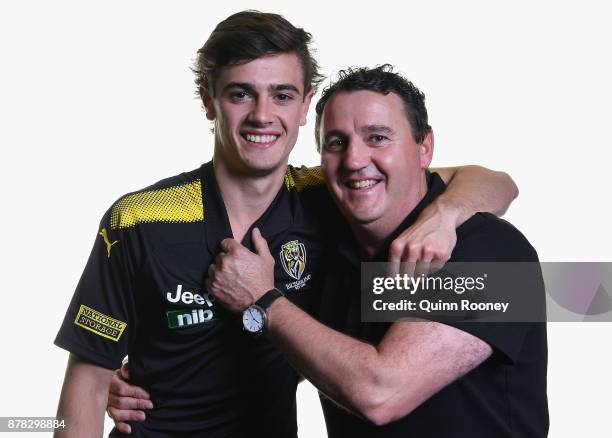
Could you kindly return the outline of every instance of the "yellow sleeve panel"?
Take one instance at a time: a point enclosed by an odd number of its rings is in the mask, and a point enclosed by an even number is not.
[[[294,189],[300,192],[307,187],[320,185],[324,183],[324,179],[320,167],[307,167],[303,166],[299,168],[296,168],[292,166],[288,166],[285,176],[285,184],[288,190]]]
[[[201,183],[199,179],[190,183],[156,190],[145,191],[124,196],[116,202],[111,211],[110,225],[112,229],[132,227],[142,223],[160,222],[177,223],[184,223],[204,221],[204,213]]]

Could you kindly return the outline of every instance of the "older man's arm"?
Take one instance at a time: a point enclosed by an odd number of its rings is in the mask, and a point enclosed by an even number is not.
[[[267,309],[269,336],[297,370],[337,403],[377,424],[384,424],[406,415],[439,390],[483,362],[492,352],[491,347],[478,338],[455,328],[434,322],[396,322],[389,329],[379,344],[374,346],[342,334],[317,321],[285,298],[279,298]],[[222,251],[209,269],[207,288],[225,308],[240,313],[274,286],[274,259],[258,229],[254,229],[252,235],[256,253],[251,252],[233,239],[225,239],[221,244]]]
[[[339,404],[378,425],[385,424],[405,416],[441,389],[479,365],[491,355],[492,349],[487,343],[472,335],[450,326],[434,322],[420,321],[394,323],[378,345],[371,345],[342,334],[318,322],[285,298],[276,300],[268,310],[269,321],[268,330],[269,335],[278,348],[283,352],[293,366],[325,394]]]
[[[65,430],[56,432],[54,436],[58,438],[85,437],[102,437],[104,425],[104,415],[107,402],[108,391],[113,371],[82,360],[74,354],[70,354],[59,403],[57,416],[65,418],[67,426]]]
[[[391,243],[389,250],[389,261],[395,266],[400,262],[416,262],[416,266],[409,265],[404,268],[411,276],[415,267],[417,275],[441,268],[449,259],[456,243],[456,228],[478,212],[488,212],[500,216],[504,214],[513,200],[518,196],[518,188],[510,176],[503,172],[495,171],[476,165],[457,167],[431,168],[431,172],[437,172],[447,185],[446,190],[421,212],[416,221]]]

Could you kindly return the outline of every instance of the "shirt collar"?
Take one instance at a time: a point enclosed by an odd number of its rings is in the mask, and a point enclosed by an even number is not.
[[[214,254],[218,253],[220,242],[224,239],[233,237],[227,211],[214,174],[213,162],[210,161],[201,166],[202,199],[205,212],[204,221],[206,232],[206,241],[209,251]],[[257,219],[245,235],[242,244],[252,250],[251,232],[254,227],[258,227],[264,237],[268,240],[290,227],[293,222],[294,209],[291,200],[291,196],[284,183],[276,196],[261,217]]]

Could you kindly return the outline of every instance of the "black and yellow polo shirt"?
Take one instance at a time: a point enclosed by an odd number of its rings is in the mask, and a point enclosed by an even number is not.
[[[214,177],[212,161],[196,170],[163,180],[146,189],[121,197],[103,217],[93,249],[55,342],[59,346],[85,359],[110,369],[118,368],[125,355],[129,353],[132,382],[150,391],[155,408],[147,413],[147,421],[132,424],[133,436],[196,436],[200,437],[269,436],[279,437],[296,436],[295,395],[298,377],[282,356],[264,337],[254,338],[243,332],[240,317],[224,311],[204,289],[208,266],[214,262],[221,240],[232,236],[227,213]],[[324,238],[322,225],[329,221],[326,212],[333,208],[318,168],[290,168],[286,172],[285,183],[267,210],[255,223],[267,240],[275,260],[275,284],[295,303],[308,310],[316,298],[315,290],[319,280]],[[242,243],[253,251],[249,231]]]

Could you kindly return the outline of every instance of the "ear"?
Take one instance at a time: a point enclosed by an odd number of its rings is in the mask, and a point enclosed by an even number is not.
[[[203,86],[199,86],[199,93],[201,97],[204,108],[205,109],[206,117],[208,120],[212,121],[216,118],[216,114],[214,106],[214,100],[204,88]]]
[[[421,144],[418,145],[419,147],[420,164],[422,169],[428,168],[432,160],[434,148],[434,135],[432,130],[430,129],[425,136]]]
[[[302,113],[300,119],[300,126],[304,126],[307,122],[307,116],[309,108],[312,98],[314,94],[314,90],[310,90],[306,95],[302,104]]]

